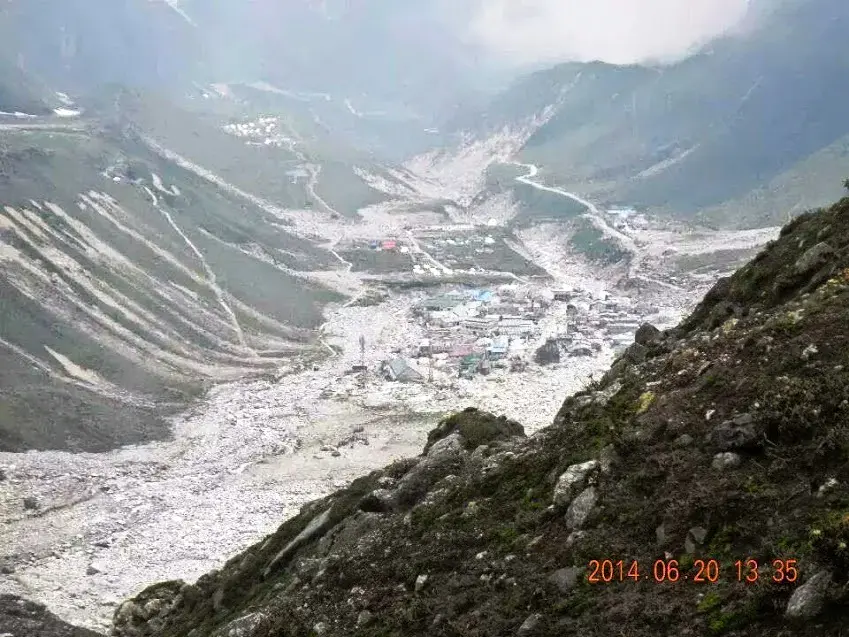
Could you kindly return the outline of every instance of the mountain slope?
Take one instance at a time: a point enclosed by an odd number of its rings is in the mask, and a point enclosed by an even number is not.
[[[739,209],[771,181],[790,175],[801,181],[811,174],[812,157],[848,135],[849,124],[842,110],[847,95],[845,84],[837,79],[849,74],[849,48],[844,37],[849,21],[849,5],[835,0],[802,0],[786,3],[760,17],[746,32],[719,39],[697,55],[667,67],[615,66],[601,63],[566,64],[526,77],[489,106],[480,135],[539,111],[545,104],[555,106],[555,114],[526,141],[519,155],[520,160],[541,166],[554,182],[605,202],[632,205],[690,217],[705,210],[724,222],[746,225],[762,221],[766,206]],[[772,221],[786,209],[797,208],[812,201],[821,206],[839,196],[839,181],[820,191],[812,181],[807,190],[779,190]],[[849,172],[849,161],[842,155],[836,165]]]
[[[238,634],[252,637],[310,635],[604,635],[613,628],[627,635],[710,634],[808,635],[837,634],[846,619],[849,518],[849,340],[844,328],[849,317],[849,197],[828,210],[797,217],[772,244],[732,277],[720,280],[688,319],[667,333],[641,327],[636,342],[593,387],[567,399],[551,427],[525,439],[519,425],[471,409],[449,418],[433,431],[422,457],[397,462],[304,509],[274,534],[192,585],[174,581],[151,587],[115,612],[117,637]],[[589,583],[593,560],[625,563],[595,575],[622,581]],[[750,559],[760,564],[756,583],[755,576]]]
[[[157,155],[139,137],[86,120],[52,121],[5,125],[0,155],[0,320],[3,326],[0,343],[0,449],[9,450],[36,448],[99,450],[169,435],[164,416],[183,405],[211,382],[274,371],[290,355],[303,351],[309,340],[308,330],[321,322],[321,305],[340,296],[309,279],[303,271],[331,267],[333,256],[288,233],[278,217]]]

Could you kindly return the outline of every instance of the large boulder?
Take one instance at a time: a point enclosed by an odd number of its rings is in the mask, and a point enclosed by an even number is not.
[[[826,571],[820,571],[811,577],[806,583],[795,590],[788,603],[785,614],[788,618],[797,619],[809,619],[815,617],[823,608],[832,576]]]
[[[826,242],[820,242],[807,250],[794,264],[794,273],[800,276],[809,274],[827,265],[835,253],[834,249]]]
[[[635,343],[642,345],[649,345],[659,340],[662,335],[661,331],[657,328],[649,323],[643,323],[638,329],[635,334]]]
[[[558,478],[553,495],[553,505],[560,507],[565,507],[570,504],[575,495],[582,490],[590,473],[598,467],[599,463],[595,460],[589,460],[589,461],[571,466]]]
[[[561,359],[559,346],[556,340],[549,340],[538,348],[535,353],[534,358],[535,362],[540,365],[546,365],[560,362]]]
[[[426,456],[434,444],[452,434],[457,433],[463,446],[467,450],[473,450],[481,445],[486,445],[499,440],[504,440],[514,437],[525,437],[524,427],[519,423],[502,416],[497,417],[490,413],[478,410],[477,408],[470,407],[442,420],[428,435],[428,439],[424,451]]]

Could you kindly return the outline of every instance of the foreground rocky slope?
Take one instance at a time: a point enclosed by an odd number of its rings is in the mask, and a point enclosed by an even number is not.
[[[97,633],[89,630],[68,625],[51,613],[42,605],[31,602],[9,595],[0,595],[0,629],[3,635],[51,637],[99,637]]]
[[[117,609],[115,636],[444,635],[609,635],[612,626],[624,635],[693,634],[836,635],[846,619],[849,509],[849,198],[828,210],[801,216],[784,229],[782,236],[731,278],[720,280],[686,322],[664,334],[644,325],[634,344],[596,385],[566,400],[552,427],[526,438],[518,424],[471,409],[453,416],[432,433],[424,454],[370,474],[329,497],[310,504],[267,539],[191,585],[173,581],[151,587]],[[588,582],[590,560],[625,560],[624,573],[608,584]],[[657,560],[677,560],[679,581],[654,582],[653,564]],[[698,560],[716,559],[721,566],[717,582],[697,582]],[[756,583],[739,582],[735,561],[754,559],[760,566]],[[628,578],[633,560],[639,563],[639,582]],[[754,579],[750,568],[741,567],[740,577]],[[780,574],[772,561],[784,560]]]

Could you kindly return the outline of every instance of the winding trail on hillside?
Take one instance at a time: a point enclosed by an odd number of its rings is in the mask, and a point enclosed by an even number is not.
[[[584,206],[588,210],[582,216],[590,221],[600,232],[614,240],[631,255],[628,275],[628,279],[639,279],[673,290],[678,290],[678,287],[667,282],[639,274],[639,270],[645,259],[645,253],[630,236],[612,227],[605,219],[601,211],[596,205],[584,198],[560,188],[547,186],[532,179],[539,174],[539,169],[536,165],[513,161],[509,163],[523,168],[528,171],[525,175],[516,177],[516,181],[542,191],[553,193],[570,199]]]
[[[157,197],[149,187],[145,186],[145,190],[151,198],[154,206],[166,219],[174,230],[178,234],[197,257],[203,266],[208,284],[223,309],[230,319],[231,324],[241,347],[256,358],[258,354],[248,345],[242,328],[234,311],[226,300],[226,295],[217,282],[217,276],[206,260],[202,253],[176,223],[170,213],[161,207]]]

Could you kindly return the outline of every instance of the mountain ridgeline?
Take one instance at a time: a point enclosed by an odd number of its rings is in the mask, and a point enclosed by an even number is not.
[[[846,83],[839,79],[849,76],[849,48],[845,36],[849,23],[849,5],[838,0],[807,0],[782,3],[760,11],[741,32],[713,41],[697,54],[675,64],[660,66],[568,63],[521,78],[480,112],[454,122],[456,128],[476,130],[482,136],[551,108],[551,116],[525,143],[520,153],[522,160],[542,166],[552,182],[611,204],[622,204],[689,218],[696,216],[712,225],[752,227],[786,222],[787,215],[822,206],[840,196],[839,181],[849,170],[849,118],[845,117]]]
[[[527,438],[520,425],[470,408],[443,421],[431,434],[423,454],[376,471],[326,498],[307,505],[275,533],[193,584],[169,582],[152,586],[116,610],[114,636],[123,637],[370,635],[488,636],[493,635],[608,635],[612,627],[626,635],[838,635],[846,619],[849,524],[849,291],[849,197],[826,210],[804,214],[785,227],[780,237],[732,277],[720,280],[685,321],[664,333],[647,325],[601,380],[565,401],[552,426]],[[622,571],[596,570],[592,560],[623,561]]]

